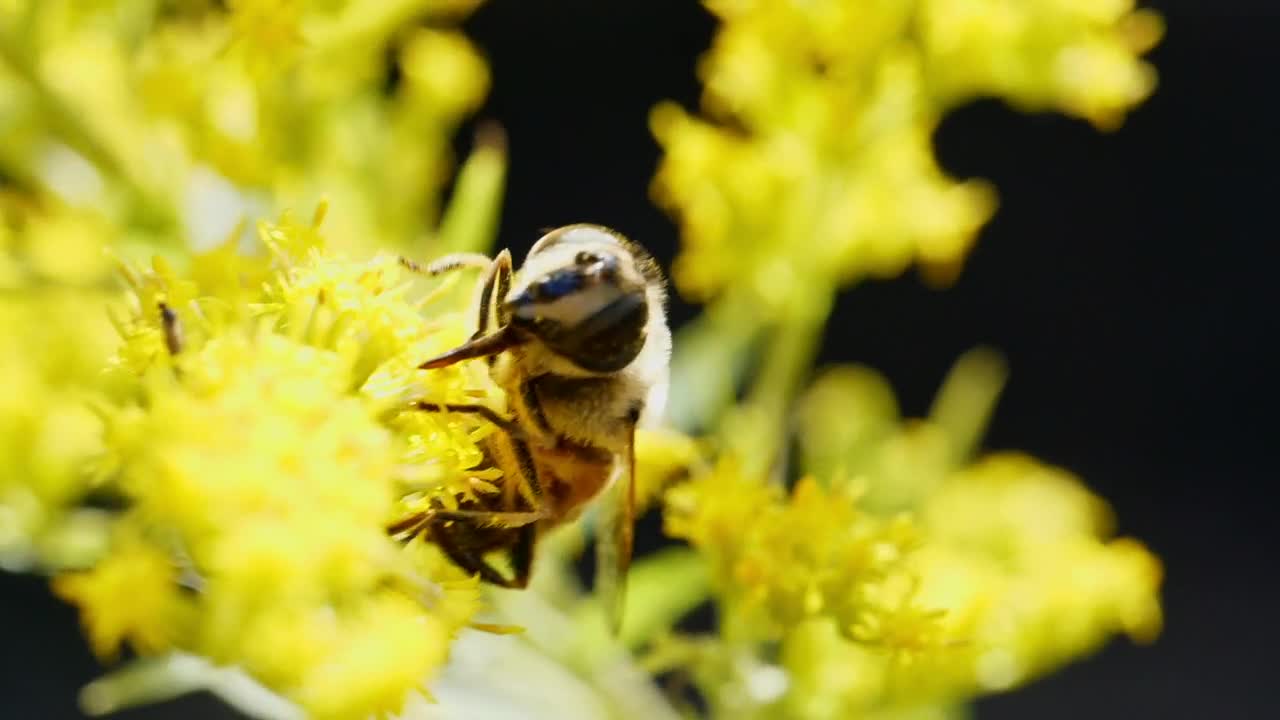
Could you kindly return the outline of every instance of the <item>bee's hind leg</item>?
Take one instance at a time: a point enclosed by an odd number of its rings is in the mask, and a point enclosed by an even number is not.
[[[531,573],[539,521],[549,516],[541,482],[523,430],[519,426],[484,406],[442,405],[421,402],[416,405],[426,411],[468,412],[480,415],[493,422],[506,437],[516,461],[512,479],[517,483],[516,490],[531,509],[522,511],[456,510],[437,509],[430,511],[430,519],[420,516],[425,522],[402,521],[391,527],[393,534],[424,532],[458,566],[464,570],[479,575],[485,582],[507,588],[523,588],[527,586]],[[444,523],[451,521],[474,529],[487,526],[511,528],[517,536],[508,549],[513,578],[506,578],[489,564],[480,551],[460,545]]]
[[[478,575],[483,581],[496,586],[514,589],[522,589],[526,587],[531,573],[534,543],[536,539],[536,524],[528,524],[520,528],[515,543],[509,551],[513,577],[506,577],[484,558],[481,552],[461,546],[447,530],[439,529],[431,534],[433,540],[453,563],[466,572]]]
[[[513,269],[510,251],[504,248],[488,267],[478,307],[477,328],[471,339],[475,340],[483,336],[487,331],[490,317],[490,308],[494,306],[495,285],[497,298],[496,309],[496,324],[500,328],[507,324],[503,316],[502,303],[510,289],[510,281]]]
[[[510,550],[510,561],[514,574],[513,582],[511,587],[523,589],[527,587],[531,574],[537,535],[537,524],[530,524],[522,528],[516,542]]]
[[[432,532],[432,538],[434,542],[456,566],[466,572],[477,575],[485,582],[502,587],[512,587],[513,580],[506,578],[496,569],[477,551],[465,548],[458,544],[447,531]]]

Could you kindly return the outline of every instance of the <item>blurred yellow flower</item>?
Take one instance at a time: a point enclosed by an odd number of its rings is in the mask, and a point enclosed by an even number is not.
[[[848,632],[869,622],[885,625],[889,618],[869,619],[887,611],[880,586],[893,581],[917,540],[911,522],[905,517],[883,519],[858,511],[855,493],[845,486],[825,487],[812,478],[803,478],[786,498],[777,487],[744,476],[727,460],[713,471],[668,491],[665,521],[667,534],[686,539],[708,556],[728,613],[725,632],[779,640],[788,630],[815,616],[833,617]]]
[[[686,660],[719,717],[942,717],[974,695],[1012,688],[1098,647],[1117,632],[1145,642],[1160,632],[1160,562],[1136,540],[1110,538],[1105,504],[1071,475],[1017,454],[973,459],[1006,373],[1002,359],[983,349],[960,358],[926,419],[905,419],[881,375],[863,367],[832,367],[804,387],[838,288],[865,278],[896,276],[914,263],[935,286],[954,280],[979,230],[995,210],[995,193],[984,181],[951,179],[936,165],[931,136],[946,112],[978,96],[997,96],[1022,109],[1063,111],[1109,130],[1153,90],[1155,72],[1138,57],[1159,41],[1160,18],[1126,0],[1091,2],[968,0],[821,0],[806,3],[706,0],[722,23],[698,70],[705,87],[700,118],[667,102],[654,108],[650,124],[665,152],[653,184],[654,199],[680,222],[683,241],[672,278],[686,298],[712,304],[677,340],[675,418],[687,428],[714,427],[720,456],[709,470],[686,458],[689,481],[665,492],[665,530],[691,543],[711,569],[720,632]],[[785,690],[754,696],[745,656],[785,674]],[[798,467],[787,462],[790,418],[797,420]],[[789,490],[781,483],[789,472],[802,476]]]
[[[839,367],[825,372],[806,394],[801,413],[805,465],[829,471],[825,486],[810,475],[789,491],[745,474],[729,459],[666,492],[667,533],[689,540],[710,563],[725,641],[776,640],[793,688],[780,702],[797,718],[839,718],[938,704],[1017,686],[1097,648],[1118,632],[1147,643],[1160,633],[1161,562],[1136,540],[1112,537],[1109,507],[1073,476],[1020,453],[999,453],[968,460],[1003,378],[998,359],[985,349],[964,355],[942,388],[930,419],[903,421],[885,381],[865,368]]]
[[[1147,98],[1154,89],[1156,80],[1153,67],[1137,58],[1156,44],[1163,33],[1163,21],[1154,11],[1134,8],[1135,0],[1082,0],[1078,2],[1043,0],[1012,2],[1005,0],[930,0],[918,3],[921,46],[929,64],[932,83],[947,102],[955,103],[976,95],[997,95],[1026,110],[1052,109],[1086,119],[1102,129],[1116,128],[1128,110]]]
[[[846,285],[863,277],[894,276],[916,261],[929,279],[942,285],[953,280],[978,231],[995,209],[994,193],[984,181],[953,181],[935,164],[931,135],[946,111],[978,95],[995,95],[1032,109],[1056,108],[1112,128],[1129,108],[1146,98],[1154,86],[1154,71],[1136,57],[1160,37],[1159,17],[1146,11],[1132,12],[1132,2],[965,0],[824,0],[802,3],[706,1],[723,22],[699,69],[704,84],[706,119],[694,118],[669,103],[657,106],[652,115],[653,130],[665,152],[653,186],[656,200],[681,221],[683,245],[674,269],[676,284],[692,299],[707,299],[734,285],[765,310],[775,311],[804,284],[824,280]]]
[[[1,371],[21,388],[0,426],[0,515],[5,517],[0,554],[7,566],[24,567],[38,561],[84,565],[103,543],[90,541],[98,516],[68,508],[87,488],[86,459],[97,449],[100,423],[86,404],[107,389],[101,371],[113,342],[102,308],[113,295],[113,256],[134,263],[158,254],[192,281],[185,287],[149,280],[137,289],[146,308],[161,298],[181,307],[197,287],[235,306],[270,277],[270,266],[239,251],[251,222],[297,206],[312,206],[326,192],[344,207],[327,231],[329,246],[365,248],[419,241],[436,233],[440,191],[449,176],[452,135],[465,114],[477,108],[488,88],[487,67],[476,49],[452,28],[480,3],[475,0],[231,2],[136,3],[117,0],[90,3],[17,1],[0,5],[0,123],[6,128],[0,156],[0,283],[8,292],[0,302],[13,352],[6,350]],[[455,249],[478,249],[491,242],[505,161],[500,149],[483,146],[455,194],[458,215],[447,230]],[[384,93],[386,80],[423,19],[431,20],[429,51],[414,54],[414,76],[448,78],[428,96],[415,91]],[[140,336],[125,345],[117,362],[126,375],[163,360],[165,340],[157,319],[146,313],[149,322],[118,328]],[[224,308],[203,305],[184,326],[197,339]],[[61,446],[46,443],[51,427],[59,427]],[[34,440],[38,453],[22,450]]]
[[[166,650],[180,623],[181,600],[176,584],[178,571],[171,558],[159,550],[134,538],[124,542],[109,556],[90,570],[66,574],[55,579],[54,588],[58,595],[80,607],[93,651],[102,659],[115,660],[126,638],[135,651],[146,655]]]
[[[97,374],[111,351],[114,336],[103,309],[110,294],[54,286],[0,294],[0,361],[0,381],[9,389],[0,400],[0,520],[0,565],[13,569],[50,564],[82,565],[100,543],[78,532],[97,522],[92,515],[76,514],[64,518],[61,509],[81,496],[89,484],[86,469],[102,449],[100,418],[94,414],[89,403],[97,394],[84,382]]]
[[[0,5],[0,303],[0,379],[13,389],[0,403],[0,566],[49,572],[56,594],[77,606],[95,654],[113,660],[127,648],[143,659],[95,684],[90,710],[156,698],[185,685],[171,676],[119,679],[183,655],[244,673],[311,717],[360,718],[396,713],[438,673],[463,627],[501,628],[478,620],[482,588],[427,542],[394,543],[385,528],[408,516],[496,491],[503,479],[480,450],[493,425],[466,415],[416,412],[414,402],[507,404],[480,362],[421,372],[418,363],[466,340],[473,322],[451,277],[419,293],[392,251],[416,244],[414,254],[488,250],[495,234],[506,157],[500,130],[482,127],[446,208],[439,198],[451,175],[453,133],[489,92],[484,56],[456,27],[479,0],[314,0],[154,3],[11,0]],[[674,401],[708,438],[660,427],[638,435],[638,504],[662,506],[666,531],[692,545],[637,563],[627,647],[667,649],[666,667],[688,666],[713,711],[724,717],[945,718],[970,697],[1017,686],[1098,647],[1117,632],[1148,642],[1161,632],[1161,562],[1136,540],[1112,537],[1108,507],[1071,474],[1016,453],[976,456],[982,429],[1004,378],[1003,363],[987,352],[963,357],[925,419],[903,419],[887,382],[865,367],[836,367],[805,384],[839,287],[917,267],[932,284],[952,282],[997,199],[987,182],[949,178],[934,158],[931,136],[946,112],[978,96],[996,96],[1021,109],[1053,109],[1111,129],[1155,88],[1155,72],[1140,58],[1163,34],[1161,18],[1124,0],[818,0],[802,3],[706,0],[722,24],[698,70],[705,88],[701,116],[664,102],[649,119],[664,152],[652,195],[679,220],[684,240],[672,274],[685,298],[714,303],[677,345]],[[624,711],[664,705],[603,636],[570,623],[577,607],[590,605],[562,561],[522,595],[547,662],[574,667]],[[710,592],[720,614],[719,634],[693,640],[662,635]],[[542,544],[547,563],[567,560],[580,545],[568,534]],[[117,265],[129,284],[123,299],[109,287]],[[286,211],[320,205],[309,222]],[[793,419],[800,462],[789,462]],[[86,507],[91,493],[113,509]]]

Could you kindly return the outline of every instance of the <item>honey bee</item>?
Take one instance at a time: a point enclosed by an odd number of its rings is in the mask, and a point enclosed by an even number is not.
[[[468,359],[485,358],[492,378],[506,392],[510,418],[482,405],[416,403],[424,411],[476,414],[500,428],[483,442],[487,461],[503,471],[501,492],[461,501],[457,510],[437,506],[395,524],[388,531],[404,540],[421,535],[438,546],[456,565],[499,587],[524,588],[529,580],[538,536],[579,516],[591,500],[598,499],[596,588],[614,629],[619,623],[633,542],[634,486],[634,437],[636,429],[658,418],[666,399],[671,336],[666,320],[666,281],[650,253],[611,229],[591,224],[574,224],[548,231],[532,247],[519,271],[514,271],[510,252],[505,249],[492,260],[480,254],[451,254],[424,267],[404,259],[410,269],[433,276],[468,267],[485,268],[479,295],[476,331],[466,343],[420,364],[421,369],[441,368]],[[508,556],[511,575],[504,575],[485,558],[498,550]]]

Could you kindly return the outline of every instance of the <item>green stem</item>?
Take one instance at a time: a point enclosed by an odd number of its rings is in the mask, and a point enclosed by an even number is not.
[[[616,718],[641,717],[657,720],[679,720],[679,715],[653,683],[652,678],[639,667],[626,647],[608,634],[604,623],[575,623],[574,618],[561,612],[535,592],[512,593],[496,592],[491,599],[504,620],[524,627],[523,641],[551,661],[574,672],[593,687]]]
[[[438,231],[439,242],[433,250],[439,254],[455,252],[489,252],[494,247],[501,212],[507,163],[505,134],[501,126],[495,123],[486,123],[477,131],[475,148],[460,168],[453,195],[445,209]]]
[[[303,713],[298,707],[263,687],[244,673],[233,668],[216,667],[202,658],[181,653],[174,653],[165,656],[140,660],[90,683],[81,690],[80,701],[84,713],[94,716],[109,714],[133,706],[164,701],[195,691],[208,690],[249,717],[265,720],[301,720]]]
[[[811,284],[790,299],[765,349],[760,369],[741,409],[747,415],[723,429],[737,436],[725,439],[730,444],[740,449],[747,473],[783,473],[786,468],[784,452],[788,442],[791,408],[797,395],[811,371],[821,344],[827,320],[834,302],[835,286],[821,279],[815,279]]]
[[[727,293],[725,297],[717,300],[676,333],[674,344],[675,352],[671,364],[671,385],[666,412],[668,420],[676,427],[686,432],[702,432],[713,428],[733,404],[743,376],[747,370],[752,350],[761,330],[755,309],[745,293]]]

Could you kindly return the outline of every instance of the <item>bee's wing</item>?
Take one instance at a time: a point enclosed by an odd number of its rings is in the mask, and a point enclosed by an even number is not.
[[[612,632],[617,634],[620,629],[625,599],[626,580],[633,549],[634,533],[633,519],[635,508],[635,459],[634,444],[635,428],[629,429],[625,452],[614,457],[611,479],[597,511],[598,522],[596,536],[596,592],[604,610],[606,620]]]

